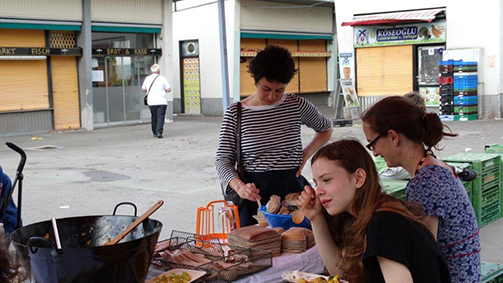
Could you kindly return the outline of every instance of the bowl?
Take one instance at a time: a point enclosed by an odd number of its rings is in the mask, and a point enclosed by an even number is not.
[[[306,228],[311,229],[311,225],[309,220],[306,218],[299,224],[295,224],[292,220],[292,215],[275,214],[267,212],[267,210],[266,205],[262,205],[260,209],[264,215],[266,220],[272,228],[273,227],[281,227],[286,230],[287,230],[292,227],[302,227]]]

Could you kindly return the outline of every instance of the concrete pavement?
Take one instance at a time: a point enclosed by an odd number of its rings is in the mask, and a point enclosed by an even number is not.
[[[221,117],[176,116],[173,123],[165,124],[164,140],[152,137],[149,124],[104,128],[89,132],[82,130],[37,135],[38,139],[28,136],[0,137],[0,165],[13,180],[20,156],[4,145],[6,141],[11,141],[25,150],[28,158],[24,171],[24,182],[22,216],[25,224],[48,220],[52,217],[60,218],[74,216],[111,214],[116,202],[129,201],[136,203],[141,214],[158,200],[163,199],[166,204],[152,216],[164,224],[161,239],[168,238],[172,230],[195,232],[197,207],[206,205],[209,201],[221,199],[219,183],[214,166],[214,156],[217,146]],[[503,120],[489,120],[488,121],[446,122],[449,127],[461,136],[443,142],[444,150],[438,153],[439,158],[467,150],[474,152],[483,152],[485,143],[503,143]],[[503,263],[503,218],[488,225],[481,230],[482,250],[482,260],[490,262]],[[365,140],[358,120],[353,127],[335,128],[333,139],[350,136]],[[304,127],[302,137],[304,144],[312,137],[312,131]],[[322,112],[333,118],[333,108],[321,107]],[[304,168],[305,177],[311,179],[310,165]],[[118,212],[124,214],[132,214],[132,209],[125,207]]]

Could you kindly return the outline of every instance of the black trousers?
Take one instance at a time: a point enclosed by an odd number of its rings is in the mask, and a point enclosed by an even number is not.
[[[309,185],[309,183],[302,175],[297,178],[295,175],[298,169],[292,169],[290,170],[273,171],[256,173],[250,172],[245,172],[245,176],[248,183],[254,183],[256,187],[260,190],[261,202],[262,205],[266,205],[272,195],[276,195],[280,196],[282,201],[289,193],[299,192],[303,190],[305,185]],[[252,216],[257,214],[258,205],[257,202],[253,202],[248,200],[241,200],[239,207],[240,225],[243,227],[257,224],[257,221]]]
[[[154,135],[159,134],[163,134],[163,128],[164,124],[167,105],[152,105],[154,106],[149,106],[149,107],[151,114],[151,123],[152,131]]]

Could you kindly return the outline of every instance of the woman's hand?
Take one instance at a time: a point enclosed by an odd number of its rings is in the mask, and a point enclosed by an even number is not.
[[[296,202],[300,209],[304,204],[305,202],[309,202],[303,207],[302,211],[307,218],[312,221],[317,217],[323,212],[323,208],[319,199],[316,194],[315,190],[310,186],[305,186],[305,190],[301,194]]]
[[[237,194],[243,199],[247,199],[253,202],[257,202],[256,201],[261,199],[261,198],[259,194],[260,190],[256,188],[256,187],[253,183],[249,183],[245,184],[245,183],[241,181],[238,185],[238,186],[236,190]]]

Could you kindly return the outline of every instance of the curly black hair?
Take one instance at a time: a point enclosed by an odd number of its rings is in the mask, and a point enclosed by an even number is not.
[[[252,76],[256,83],[261,79],[265,77],[269,82],[278,82],[284,84],[288,84],[291,80],[297,71],[295,68],[295,64],[290,52],[285,48],[273,45],[267,45],[265,49],[259,52],[250,62],[248,71]]]

